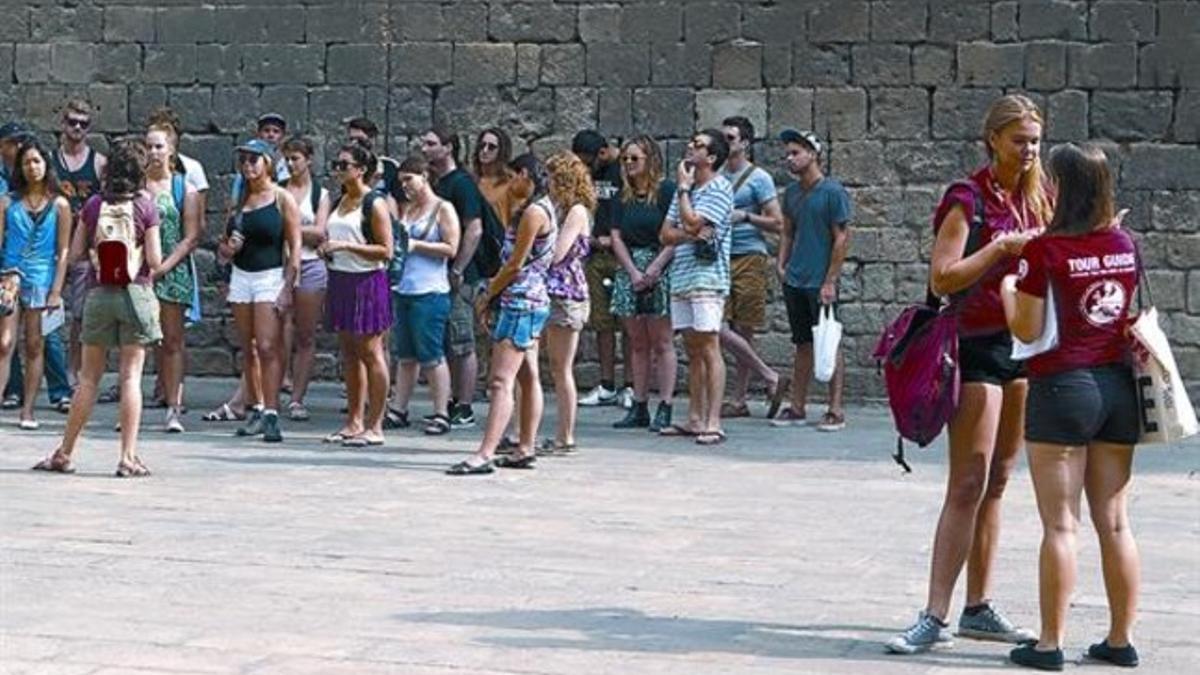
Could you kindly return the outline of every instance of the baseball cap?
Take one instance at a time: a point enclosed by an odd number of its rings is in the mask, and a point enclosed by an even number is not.
[[[4,140],[15,139],[24,136],[30,135],[34,132],[27,124],[20,122],[8,122],[0,127],[0,140]]]
[[[286,131],[287,127],[287,123],[285,118],[280,113],[269,112],[260,116],[257,120],[257,126],[260,128],[267,124],[273,124]]]
[[[240,152],[244,152],[256,154],[272,158],[274,157],[274,148],[266,142],[260,139],[250,139],[237,146],[236,150]]]
[[[820,154],[822,150],[822,144],[814,133],[810,131],[799,131],[790,128],[783,131],[779,134],[779,139],[783,142],[788,143],[790,142],[803,143],[812,148],[815,153]]]
[[[605,148],[607,142],[601,134],[594,130],[585,130],[577,133],[572,140],[572,152],[579,154],[585,154],[593,157],[599,154],[601,150]]]

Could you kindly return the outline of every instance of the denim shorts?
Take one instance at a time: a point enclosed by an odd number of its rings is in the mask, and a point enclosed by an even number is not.
[[[435,293],[416,295],[405,295],[391,293],[394,319],[392,330],[391,351],[395,360],[415,360],[425,367],[438,365],[445,357],[445,335],[451,304],[450,294],[446,293]]]
[[[540,336],[550,315],[549,306],[530,310],[518,310],[501,308],[493,314],[492,341],[497,342],[508,340],[518,349],[523,351],[532,346]]]
[[[1027,441],[1076,446],[1082,446],[1094,441],[1133,446],[1137,441],[1140,428],[1138,401],[1132,369],[1123,363],[1102,366],[1076,369],[1051,375],[1031,378],[1026,404],[1025,437]]]

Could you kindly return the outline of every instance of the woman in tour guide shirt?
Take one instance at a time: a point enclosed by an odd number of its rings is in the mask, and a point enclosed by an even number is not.
[[[1006,277],[1003,289],[1004,308],[1013,336],[1031,343],[1045,331],[1047,300],[1052,295],[1059,340],[1057,347],[1032,357],[1027,363],[1030,383],[1024,436],[1043,531],[1039,569],[1042,632],[1036,644],[1020,646],[1009,655],[1014,663],[1041,669],[1062,670],[1066,615],[1076,576],[1076,540],[1081,492],[1086,491],[1093,524],[1099,539],[1103,574],[1110,609],[1110,626],[1104,639],[1087,650],[1090,657],[1122,666],[1137,666],[1139,656],[1130,641],[1139,592],[1139,557],[1126,512],[1133,453],[1139,430],[1139,413],[1127,337],[1128,309],[1136,289],[1139,263],[1132,238],[1114,217],[1113,179],[1104,154],[1098,147],[1067,145],[1057,148],[1049,159],[1049,173],[1057,190],[1057,208],[1045,234],[1027,244],[1020,258],[1017,275]]]
[[[1041,111],[1025,96],[1009,95],[995,100],[984,117],[983,138],[989,161],[984,167],[948,188],[934,215],[935,239],[930,266],[930,286],[937,296],[951,296],[957,308],[961,389],[958,407],[949,423],[949,469],[946,491],[934,539],[927,601],[914,624],[886,643],[892,653],[911,654],[951,645],[947,621],[953,591],[962,568],[967,567],[966,602],[956,632],[963,637],[1019,643],[1033,638],[1032,632],[1015,626],[991,602],[992,575],[1000,529],[1001,499],[1022,443],[1026,382],[1021,364],[1011,359],[1011,341],[999,295],[1000,281],[1012,268],[1023,247],[1049,220],[1052,210],[1039,159],[1043,127]]]

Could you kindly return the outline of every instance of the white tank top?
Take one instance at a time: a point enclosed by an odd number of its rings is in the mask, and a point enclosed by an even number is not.
[[[434,293],[448,293],[450,289],[448,274],[448,259],[410,251],[405,261],[403,275],[400,281],[393,289],[397,293],[405,295],[420,295]],[[444,200],[438,199],[426,213],[417,215],[415,220],[401,220],[411,239],[434,243],[442,242],[437,217]]]
[[[336,206],[332,211],[327,224],[327,236],[330,241],[343,241],[358,244],[366,244],[362,231],[362,211],[361,206],[357,206],[347,214],[340,214]],[[335,271],[357,273],[374,271],[384,268],[384,262],[365,259],[355,253],[344,250],[338,250],[333,253],[328,268]]]
[[[310,180],[309,186],[309,190],[303,197],[298,200],[301,227],[310,227],[314,224],[316,215],[312,209],[311,193],[313,189],[318,189],[318,186]],[[316,260],[321,258],[315,249],[306,245],[302,245],[301,261]],[[321,197],[325,197],[327,192],[324,188],[319,188],[321,191]]]

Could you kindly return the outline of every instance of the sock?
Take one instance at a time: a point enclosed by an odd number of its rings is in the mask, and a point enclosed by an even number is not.
[[[277,409],[265,409],[262,411],[264,416],[277,416],[278,414]]]
[[[600,384],[603,388],[609,391],[615,391],[615,384],[613,380],[607,380],[601,379]]]
[[[975,616],[989,606],[986,601],[976,605],[964,606],[963,613],[969,616]]]

